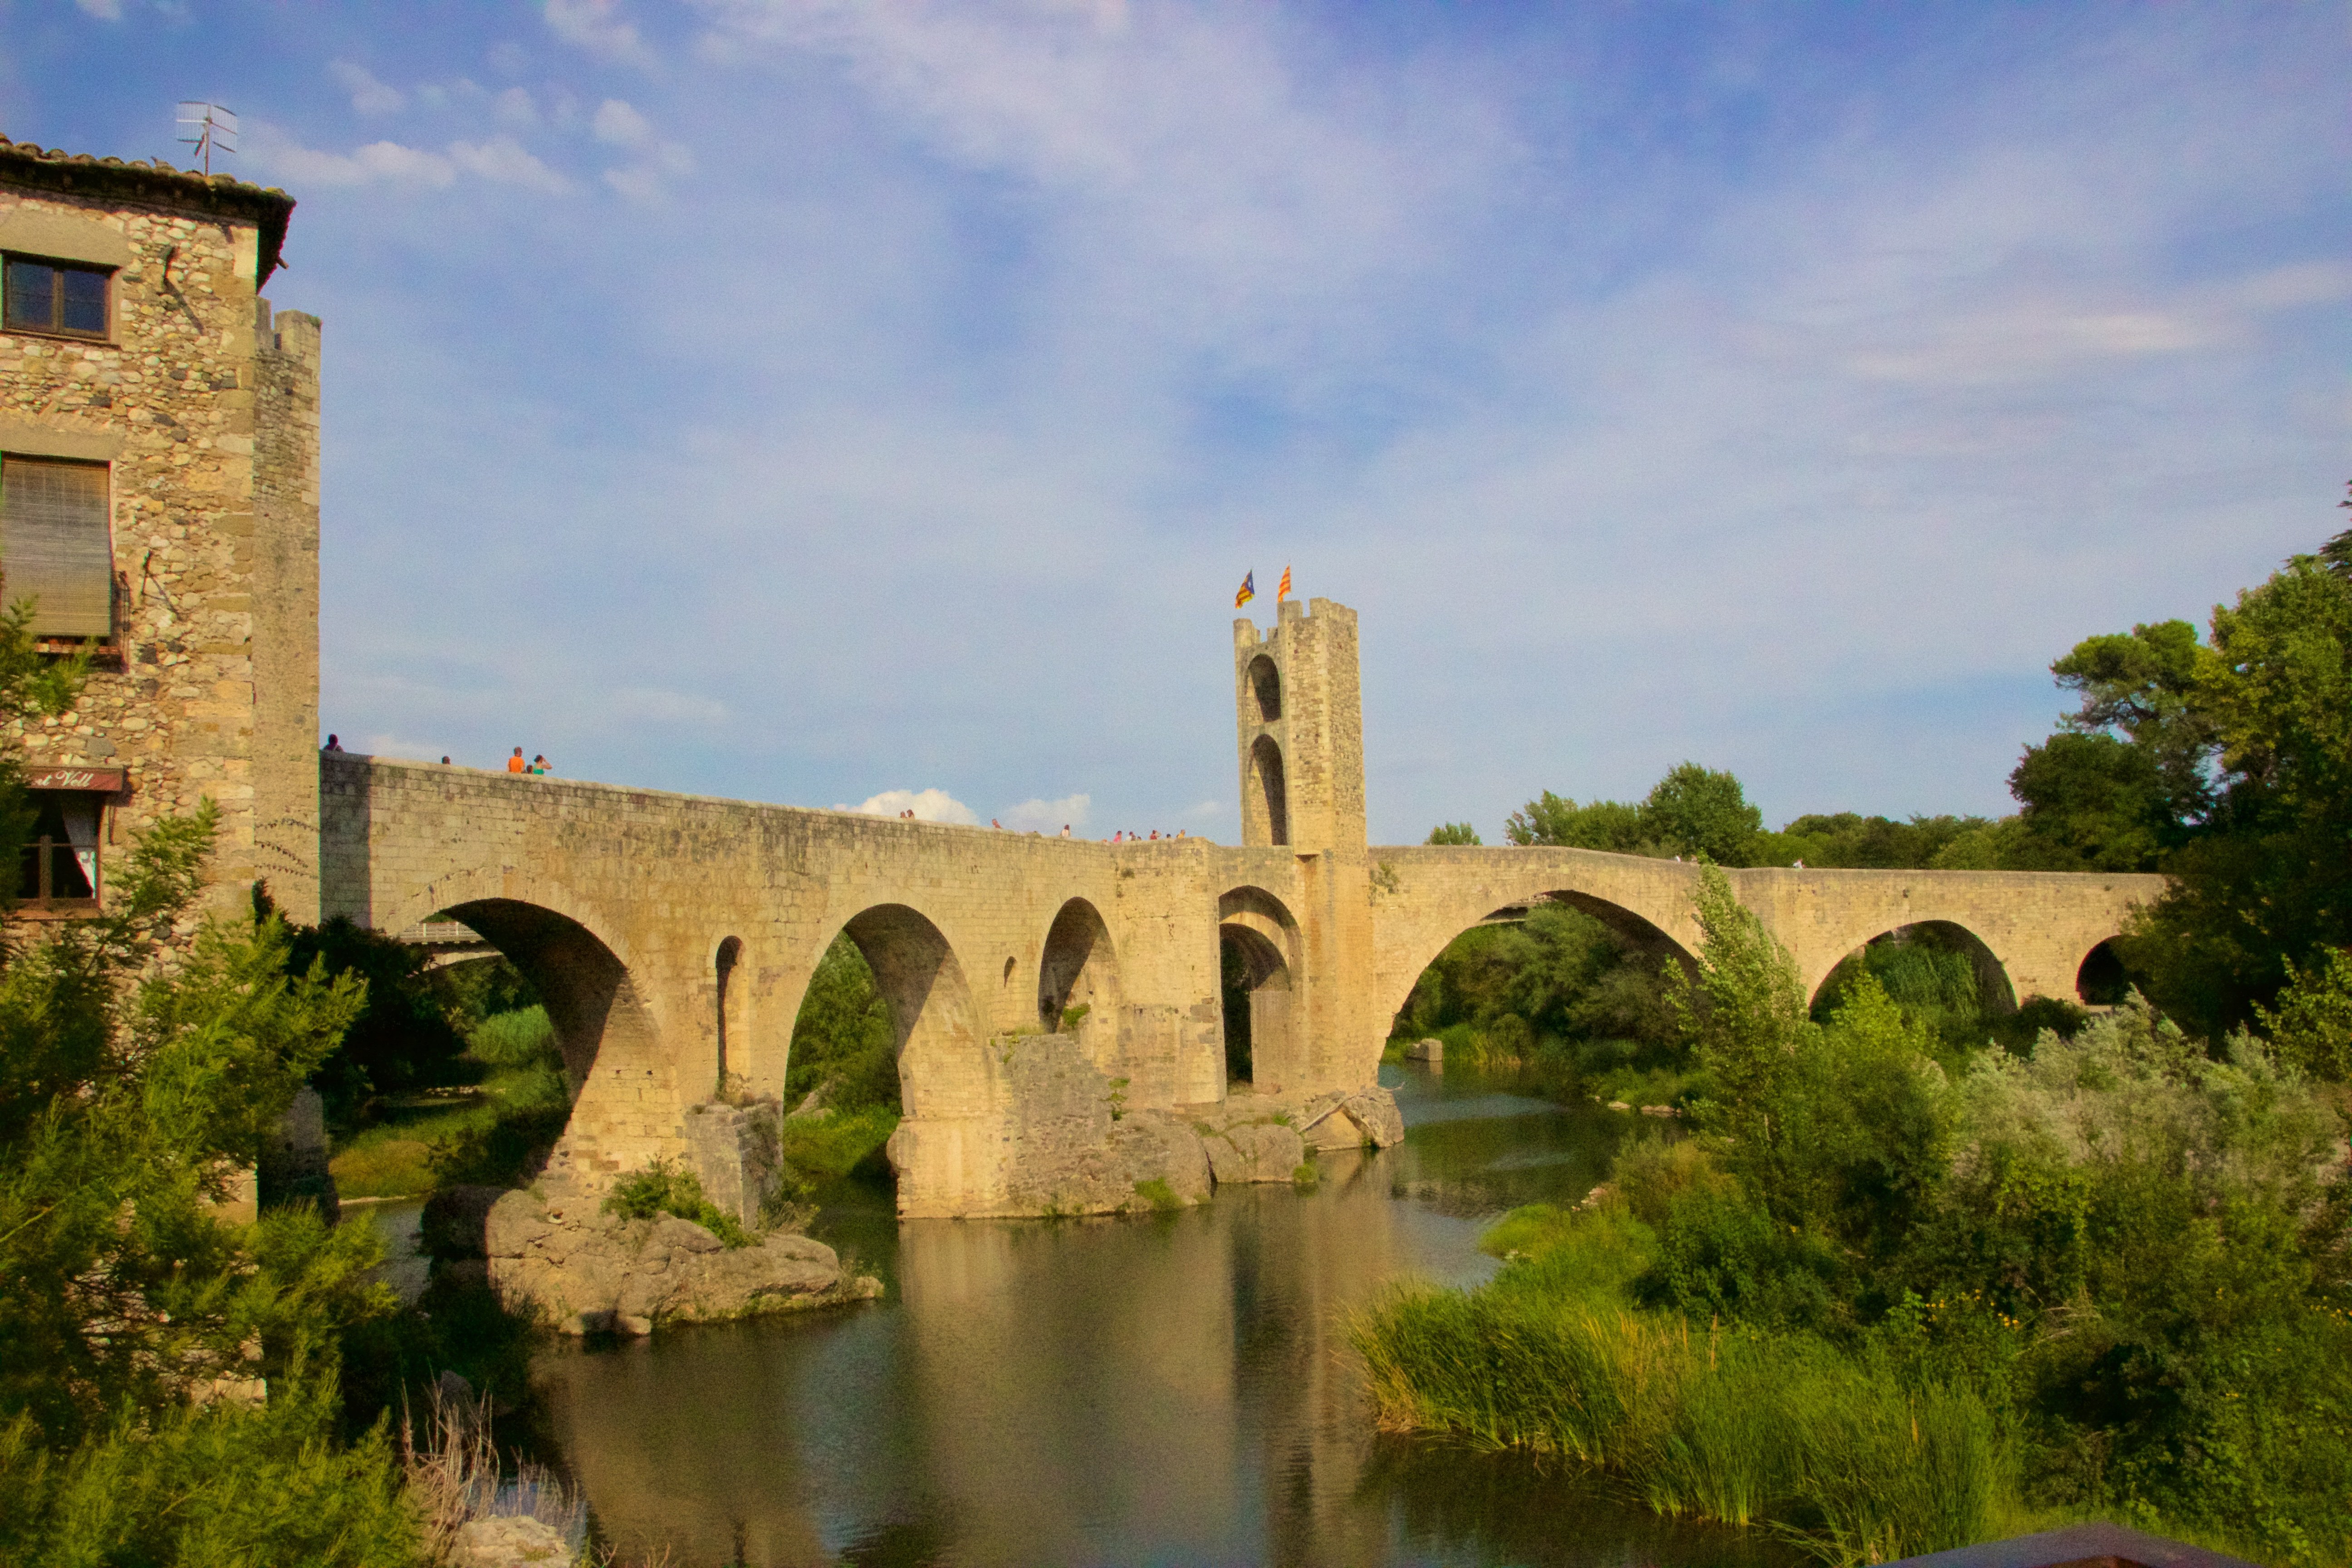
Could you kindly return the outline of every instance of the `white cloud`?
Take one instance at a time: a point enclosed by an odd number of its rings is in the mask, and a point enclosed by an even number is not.
[[[653,57],[634,24],[625,18],[618,0],[548,0],[544,13],[548,26],[560,39],[609,59],[641,66],[653,64]]]
[[[350,93],[352,109],[362,114],[388,113],[400,110],[406,100],[401,92],[378,79],[364,68],[353,62],[338,59],[328,65],[329,73]]]
[[[1077,793],[1054,800],[1032,798],[1006,809],[1000,819],[1007,829],[1025,831],[1035,830],[1050,836],[1058,834],[1063,826],[1068,826],[1076,835],[1084,836],[1092,802],[1087,793]]]
[[[255,165],[292,184],[308,184],[331,186],[387,184],[440,187],[453,184],[457,173],[448,157],[387,140],[371,143],[344,154],[309,148],[267,123],[248,121],[246,145]]]
[[[605,179],[614,188],[635,200],[652,201],[659,197],[668,179],[691,173],[695,164],[685,145],[658,136],[646,118],[625,100],[607,99],[599,106],[592,121],[593,134],[602,142],[641,154],[635,163],[606,172]]]
[[[451,142],[442,153],[385,140],[364,145],[346,154],[309,148],[270,123],[251,121],[246,142],[256,167],[289,184],[331,186],[383,184],[438,188],[453,185],[461,173],[495,184],[523,186],[559,195],[572,190],[572,183],[507,135],[479,142]]]
[[[499,136],[479,144],[454,142],[448,147],[449,157],[458,168],[495,183],[523,185],[560,195],[572,190],[572,182],[559,174],[509,136]]]
[[[651,126],[642,113],[625,100],[608,99],[600,105],[593,119],[593,132],[597,138],[611,144],[631,149],[646,146],[654,140]]]
[[[911,809],[916,820],[977,826],[979,819],[974,811],[936,787],[917,792],[896,788],[875,795],[856,807],[837,805],[834,809],[896,818]]]
[[[524,128],[536,126],[540,121],[540,115],[531,94],[524,88],[518,86],[504,89],[495,98],[495,110],[499,119],[504,123]]]
[[[91,17],[106,21],[121,21],[122,15],[122,0],[77,0],[78,7]]]

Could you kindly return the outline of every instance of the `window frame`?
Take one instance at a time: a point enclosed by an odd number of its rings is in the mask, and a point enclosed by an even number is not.
[[[27,837],[23,853],[37,858],[33,866],[36,892],[16,897],[11,913],[31,920],[62,920],[86,918],[101,912],[105,895],[108,850],[114,838],[118,806],[127,784],[127,773],[120,768],[37,767],[26,770],[27,794],[38,801],[40,796],[70,795],[93,797],[98,815],[97,830],[92,845],[91,894],[86,898],[39,894],[39,885],[44,879],[55,885],[55,855],[75,853],[71,840],[49,843],[45,849],[37,834]]]
[[[0,250],[0,332],[86,342],[116,342],[117,309],[116,284],[120,268],[99,263],[15,250]],[[9,322],[5,310],[5,267],[19,262],[44,266],[62,273],[68,271],[95,273],[103,280],[105,326],[96,332],[63,327],[64,290],[59,287],[53,302],[53,324],[45,328]]]

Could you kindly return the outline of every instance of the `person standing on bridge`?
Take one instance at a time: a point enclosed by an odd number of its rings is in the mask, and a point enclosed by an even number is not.
[[[528,770],[528,765],[524,760],[522,748],[519,745],[514,748],[511,755],[507,763],[507,771],[511,773],[525,773]]]

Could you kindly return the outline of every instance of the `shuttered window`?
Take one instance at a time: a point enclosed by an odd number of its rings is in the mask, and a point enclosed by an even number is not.
[[[109,469],[103,465],[7,457],[0,459],[0,599],[11,605],[30,595],[38,601],[32,629],[40,637],[106,637],[111,635],[112,560],[109,518]]]

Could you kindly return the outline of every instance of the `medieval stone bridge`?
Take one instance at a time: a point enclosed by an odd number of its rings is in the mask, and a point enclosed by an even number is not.
[[[1253,1096],[1275,1103],[1371,1086],[1389,1025],[1423,968],[1455,935],[1497,910],[1557,897],[1594,912],[1635,943],[1693,951],[1694,866],[1574,849],[1366,846],[1354,613],[1321,599],[1286,605],[1269,634],[1237,622],[1234,666],[1245,845],[1187,839],[1112,845],[333,753],[321,758],[320,911],[394,932],[444,912],[482,934],[530,975],[547,1001],[577,1094],[562,1156],[592,1175],[697,1153],[687,1124],[723,1087],[755,1098],[781,1092],[793,1028],[810,974],[835,935],[845,931],[870,963],[897,1026],[905,1121],[890,1149],[908,1215],[1035,1213],[1063,1205],[1024,1171],[1054,1139],[1068,1142],[1072,1105],[1110,1099],[1135,1110],[1197,1110],[1227,1100],[1220,965],[1223,947],[1237,949],[1252,982]],[[1755,869],[1731,872],[1735,891],[1791,950],[1810,989],[1871,938],[1919,922],[1949,922],[1978,939],[1979,966],[2018,997],[2074,994],[2078,966],[2160,882],[2149,877]]]

